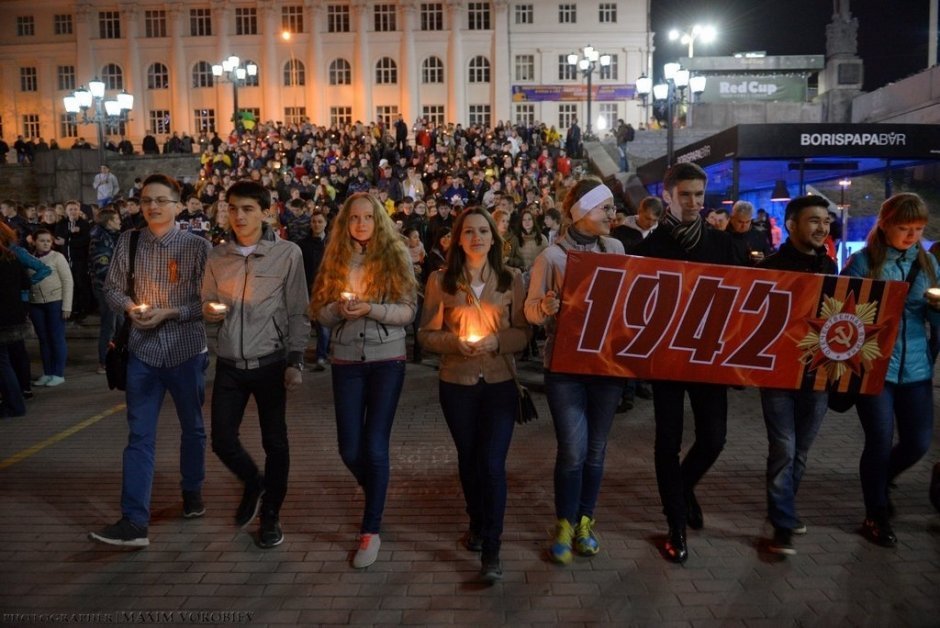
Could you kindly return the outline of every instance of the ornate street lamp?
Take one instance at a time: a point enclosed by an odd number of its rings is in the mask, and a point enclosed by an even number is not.
[[[696,24],[684,32],[677,29],[672,29],[668,34],[669,40],[674,41],[679,40],[681,44],[688,46],[688,58],[694,57],[694,41],[700,40],[704,43],[711,43],[717,38],[717,32],[714,26],[710,25],[702,25]]]
[[[659,101],[664,103],[666,107],[667,151],[667,166],[672,165],[674,156],[674,123],[675,111],[681,111],[686,104],[685,96],[687,87],[690,91],[687,111],[690,118],[691,110],[691,104],[694,94],[704,91],[707,77],[701,76],[692,77],[689,70],[683,68],[677,63],[666,63],[663,72],[664,82],[652,86],[652,80],[644,75],[638,78],[636,82],[637,93],[646,103],[646,98],[652,93],[654,101]]]
[[[589,45],[583,48],[581,57],[577,53],[568,54],[567,59],[569,64],[578,68],[586,79],[587,83],[587,121],[584,139],[594,139],[592,131],[592,77],[595,70],[598,66],[603,67],[608,67],[611,63],[611,56],[608,54],[601,55],[594,47]]]
[[[227,80],[233,85],[233,121],[235,125],[236,133],[239,138],[243,135],[244,127],[238,104],[238,89],[240,85],[246,85],[248,77],[255,77],[258,72],[258,66],[253,63],[243,64],[238,56],[232,55],[218,64],[212,65],[212,73],[217,78]]]
[[[105,142],[105,126],[124,123],[129,120],[129,113],[133,107],[134,96],[123,90],[110,99],[106,99],[106,88],[105,83],[96,77],[85,86],[81,86],[71,94],[63,98],[64,106],[66,112],[75,116],[77,123],[86,124],[95,124],[97,128],[99,166],[105,162],[104,146]]]

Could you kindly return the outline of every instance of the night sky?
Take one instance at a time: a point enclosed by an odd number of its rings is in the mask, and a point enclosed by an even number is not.
[[[668,31],[673,27],[683,30],[696,23],[712,23],[718,29],[718,39],[712,44],[695,43],[695,56],[722,56],[745,50],[765,50],[768,55],[807,54],[825,54],[825,27],[830,22],[833,9],[833,0],[651,0],[651,23],[655,34],[655,73],[658,78],[664,63],[687,54],[686,47],[668,40]],[[923,70],[927,65],[929,0],[851,0],[851,14],[859,20],[859,54],[864,61],[865,75],[864,90],[869,91]]]

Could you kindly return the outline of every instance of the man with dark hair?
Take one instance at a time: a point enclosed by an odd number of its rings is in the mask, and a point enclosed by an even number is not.
[[[260,509],[261,520],[257,543],[264,550],[282,544],[284,536],[279,521],[279,512],[287,491],[289,463],[289,451],[286,420],[286,393],[299,387],[302,379],[303,357],[309,333],[309,321],[306,315],[308,300],[302,253],[297,244],[277,238],[264,219],[271,209],[271,194],[257,182],[244,180],[231,185],[226,196],[234,239],[213,249],[209,256],[202,286],[202,314],[209,323],[222,323],[218,336],[217,365],[212,398],[212,449],[244,485],[243,496],[235,515],[235,523],[243,527],[252,521]],[[257,405],[263,446],[266,456],[264,475],[238,439],[247,401],[253,396]]]
[[[723,385],[676,381],[658,381],[653,383],[654,409],[656,428],[654,457],[659,490],[669,528],[668,537],[664,547],[664,556],[669,561],[681,563],[687,559],[686,526],[701,530],[704,524],[703,514],[694,494],[695,486],[715,461],[722,450],[725,442],[727,419],[727,387]],[[663,182],[663,197],[667,210],[656,229],[637,247],[635,254],[658,258],[727,265],[746,265],[747,259],[742,250],[736,247],[727,233],[707,228],[701,214],[704,203],[707,175],[697,164],[679,163],[668,169]],[[679,459],[683,430],[684,400],[687,393],[693,410],[696,440],[680,465]]]
[[[180,462],[184,518],[201,517],[206,510],[200,493],[205,473],[205,433],[203,421],[204,380],[208,357],[199,293],[206,261],[211,245],[208,240],[180,230],[175,220],[180,209],[180,186],[176,180],[164,174],[154,174],[145,179],[140,201],[147,223],[147,229],[125,232],[119,238],[104,287],[106,299],[113,310],[124,312],[131,322],[126,389],[127,418],[129,435],[123,456],[122,518],[116,523],[89,535],[92,540],[116,546],[143,547],[149,545],[148,533],[157,423],[162,403],[168,391],[173,399],[181,429]],[[136,242],[133,285],[128,285],[128,273],[131,267],[130,250]]]
[[[827,411],[828,394],[824,391],[820,392],[812,391],[812,381],[816,376],[816,371],[806,371],[805,378],[806,390],[760,389],[761,403],[769,443],[766,477],[768,516],[774,528],[773,538],[768,546],[770,552],[785,555],[796,554],[792,541],[793,534],[806,534],[806,527],[797,516],[795,502],[796,493],[805,469],[809,450]],[[835,263],[828,255],[825,244],[829,231],[828,201],[824,197],[810,195],[792,199],[785,208],[785,221],[790,236],[777,252],[758,263],[758,268],[833,275],[839,272]]]
[[[624,219],[623,223],[611,230],[611,235],[619,240],[623,245],[626,254],[632,254],[640,244],[657,226],[663,214],[664,210],[662,200],[656,197],[650,196],[643,199],[638,207],[636,215],[628,216]]]

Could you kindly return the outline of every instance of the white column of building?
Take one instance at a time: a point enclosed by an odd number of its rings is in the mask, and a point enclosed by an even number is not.
[[[280,30],[278,26],[274,3],[270,1],[259,2],[259,7],[263,16],[263,25],[262,34],[263,42],[260,75],[263,97],[263,109],[261,113],[262,121],[275,120],[283,120],[283,109],[281,105],[281,91],[279,87],[282,73],[282,69],[277,56],[276,42],[280,40]]]
[[[448,53],[448,101],[445,122],[464,123],[467,119],[465,96],[466,92],[465,61],[462,46],[462,30],[465,4],[464,0],[448,0],[448,23],[450,30]]]
[[[216,130],[220,133],[220,137],[225,137],[235,128],[234,123],[235,115],[231,84],[216,78],[215,79],[216,109]],[[222,2],[218,12],[220,16],[215,29],[217,46],[215,58],[208,61],[213,64],[220,64],[224,60],[236,53],[232,50],[229,35],[229,25],[233,23],[233,9],[230,1]]]
[[[125,4],[120,7],[126,19],[127,56],[124,71],[124,89],[135,97],[134,108],[129,114],[130,120],[126,127],[127,134],[131,140],[140,141],[144,134],[144,117],[141,113],[141,102],[140,97],[143,92],[143,76],[146,72],[146,68],[141,68],[138,42],[140,41],[139,26],[139,21],[141,14],[137,6],[132,4]]]
[[[372,102],[372,80],[373,70],[370,58],[368,42],[370,2],[366,0],[359,0],[352,3],[356,22],[355,30],[354,59],[352,70],[355,93],[353,108],[353,120],[359,120],[367,124],[375,119]]]
[[[402,6],[401,71],[399,78],[401,89],[400,97],[401,105],[401,113],[410,129],[413,125],[420,113],[419,81],[420,77],[415,56],[414,34],[417,29],[417,7],[414,1],[407,0],[402,2]]]
[[[89,5],[77,4],[75,8],[75,28],[76,54],[76,88],[82,85],[86,85],[95,76],[96,72],[93,51],[93,46],[87,44],[92,41],[92,37],[90,21],[93,11]]]
[[[323,57],[321,28],[323,23],[324,7],[321,3],[313,0],[307,0],[305,6],[305,22],[308,26],[309,33],[305,55],[306,76],[305,99],[307,116],[314,124],[325,124],[329,121],[326,109],[325,86],[327,82],[324,74],[325,70],[325,61]]]
[[[171,73],[171,122],[169,131],[181,129],[186,130],[192,128],[189,94],[189,83],[192,69],[186,57],[183,43],[182,34],[188,31],[188,10],[184,9],[182,4],[173,4],[168,6],[168,14],[170,18],[172,43],[170,63]],[[143,115],[149,118],[149,112],[142,112]]]
[[[509,55],[508,0],[494,0],[493,4],[495,11],[493,26],[493,39],[491,77],[491,86],[493,93],[493,113],[492,120],[494,124],[499,120],[511,120],[511,71]]]

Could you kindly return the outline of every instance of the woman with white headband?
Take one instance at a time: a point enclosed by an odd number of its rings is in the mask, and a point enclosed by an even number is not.
[[[594,375],[572,375],[549,371],[556,329],[555,317],[561,306],[560,300],[568,251],[624,253],[623,245],[609,235],[614,206],[612,193],[600,180],[590,177],[581,180],[568,192],[563,204],[562,234],[536,258],[533,264],[525,311],[527,320],[534,325],[545,325],[547,340],[544,351],[545,389],[555,429],[558,446],[554,474],[556,526],[550,557],[555,563],[568,564],[573,560],[573,551],[585,557],[597,554],[599,547],[593,531],[595,507],[601,484],[607,441],[613,418],[622,394],[623,379]]]

